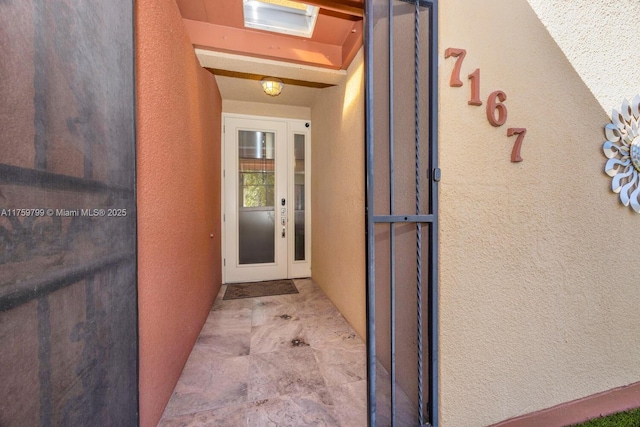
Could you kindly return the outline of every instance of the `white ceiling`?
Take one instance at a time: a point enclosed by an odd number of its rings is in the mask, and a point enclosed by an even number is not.
[[[200,49],[194,49],[201,65],[206,68],[219,69],[242,73],[261,74],[259,75],[300,80],[308,82],[335,85],[342,83],[346,77],[346,70],[334,70],[297,64],[212,51]],[[263,92],[259,81],[240,78],[216,75],[216,80],[218,84],[222,99],[284,105],[311,107],[317,96],[323,89],[287,84],[280,95],[276,97],[271,97]]]

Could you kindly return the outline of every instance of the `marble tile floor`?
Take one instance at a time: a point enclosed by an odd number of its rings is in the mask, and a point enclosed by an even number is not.
[[[223,301],[224,285],[208,317],[159,424],[163,427],[192,426],[272,426],[285,427],[320,426],[358,427],[367,425],[366,384],[366,349],[364,343],[320,289],[310,279],[294,280],[300,294],[275,296]]]

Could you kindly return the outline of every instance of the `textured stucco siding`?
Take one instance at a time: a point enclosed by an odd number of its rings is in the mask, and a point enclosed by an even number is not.
[[[440,187],[440,410],[443,427],[480,426],[549,407],[640,380],[640,299],[637,276],[640,264],[634,249],[640,239],[639,216],[621,205],[617,196],[610,191],[611,179],[604,174],[603,127],[610,119],[602,107],[630,96],[638,78],[610,69],[594,68],[593,75],[602,79],[600,87],[610,97],[601,99],[569,61],[526,0],[450,0],[440,5],[440,166],[443,172]],[[507,93],[508,119],[503,127],[489,125],[485,110],[487,97],[495,89]],[[450,46],[468,50],[460,73],[465,86],[458,88],[448,86],[455,58],[444,59],[444,50]],[[527,127],[520,164],[509,162],[515,138],[506,136],[507,127]],[[480,68],[482,107],[470,106],[468,74]],[[621,46],[611,34],[601,33],[602,45]],[[617,63],[634,60],[633,50],[618,55]],[[598,60],[589,49],[580,54],[598,67]],[[570,2],[549,2],[570,12],[575,9]],[[615,29],[616,36],[631,28],[628,23]],[[584,25],[572,18],[576,34]]]
[[[640,33],[637,29],[640,21],[640,3],[636,0],[597,1],[585,0],[574,1],[562,0],[527,0],[576,71],[604,109],[609,114],[613,108],[619,109],[623,98],[630,99],[640,92],[640,56],[638,50],[640,46]]]
[[[364,84],[363,78],[364,60],[360,51],[349,68],[345,80],[337,86],[323,89],[311,109],[312,151],[312,259],[312,277],[362,338],[366,337],[365,296],[365,272],[364,179]]]
[[[140,398],[140,426],[148,427],[157,425],[221,285],[221,245],[220,150],[222,101],[213,75],[200,67],[185,31],[177,5],[171,0],[136,2],[137,74],[137,144],[138,260],[140,370],[139,386]]]

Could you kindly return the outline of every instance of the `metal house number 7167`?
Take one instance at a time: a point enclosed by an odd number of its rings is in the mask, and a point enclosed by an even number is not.
[[[507,119],[507,108],[504,103],[507,98],[507,94],[499,89],[490,93],[487,99],[486,112],[486,116],[489,123],[495,127],[499,127],[505,124]],[[466,50],[458,48],[447,48],[445,51],[445,58],[453,57],[457,58],[452,71],[449,84],[452,87],[460,87],[464,84],[460,79],[460,74],[463,61],[466,55]],[[517,135],[511,154],[511,162],[520,162],[523,160],[520,154],[521,148],[526,132],[526,128],[507,128],[507,135],[509,137]],[[480,106],[484,103],[480,98],[480,69],[478,68],[468,75],[471,85],[471,92],[468,104],[474,106]]]

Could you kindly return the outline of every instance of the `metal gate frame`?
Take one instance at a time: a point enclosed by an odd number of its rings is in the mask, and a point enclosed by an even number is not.
[[[374,215],[374,167],[373,159],[375,139],[373,121],[374,96],[373,31],[373,0],[365,0],[365,100],[366,212],[367,280],[367,360],[368,426],[376,427],[376,357],[375,268],[375,240],[374,225],[384,223],[390,224],[409,223],[416,224],[417,237],[418,293],[418,368],[419,394],[418,425],[438,427],[438,417],[438,184],[440,177],[438,164],[438,0],[401,0],[415,4],[415,50],[419,53],[419,7],[427,7],[429,14],[428,38],[429,42],[428,68],[429,110],[428,116],[429,130],[429,161],[425,170],[430,188],[428,203],[429,214],[420,214],[420,193],[417,187],[415,215],[381,215]],[[429,251],[428,259],[427,308],[429,399],[427,403],[427,417],[424,416],[423,391],[422,343],[421,270],[421,225],[426,223],[429,228],[427,247]],[[416,133],[415,137],[416,153],[416,185],[418,188],[421,171],[419,157],[420,140],[419,129],[419,76],[420,56],[416,53],[415,85],[416,101],[415,107]],[[393,133],[393,61],[391,55],[389,63],[389,112],[390,132]],[[391,285],[391,301],[392,385],[395,362],[393,354],[395,329],[393,312],[395,303],[394,282],[392,278]],[[393,198],[393,136],[389,140],[390,157],[389,165],[391,201]],[[393,227],[391,227],[390,264],[393,278],[395,248],[393,241]],[[389,42],[391,50],[393,42],[392,19],[390,19]],[[395,403],[392,396],[391,406],[392,415],[395,411]],[[391,8],[394,0],[388,0]]]

